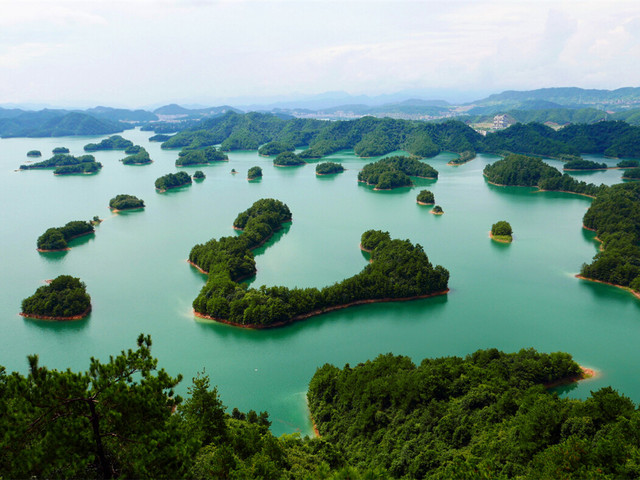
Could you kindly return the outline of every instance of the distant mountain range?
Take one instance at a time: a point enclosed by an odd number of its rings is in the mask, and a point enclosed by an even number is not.
[[[443,100],[433,100],[415,97],[402,97],[401,93],[371,97],[364,95],[353,96],[343,92],[332,92],[306,97],[297,101],[283,101],[262,105],[222,106],[190,108],[173,103],[151,110],[140,109],[134,110],[101,106],[82,110],[48,109],[33,111],[20,108],[0,108],[0,137],[26,136],[33,137],[76,135],[99,135],[120,132],[135,125],[145,125],[145,130],[178,131],[205,118],[220,116],[230,111],[240,113],[251,111],[275,114],[281,118],[353,119],[365,116],[386,117],[420,120],[440,120],[454,117],[467,122],[487,122],[496,114],[507,113],[520,122],[551,122],[559,124],[576,123],[590,123],[607,119],[617,119],[640,125],[640,88],[632,87],[609,90],[583,89],[575,87],[564,87],[521,91],[507,91],[468,103],[455,105]]]

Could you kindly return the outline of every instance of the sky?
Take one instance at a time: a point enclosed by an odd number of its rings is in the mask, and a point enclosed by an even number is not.
[[[0,104],[25,103],[80,107],[104,105],[134,108],[172,103],[212,105],[265,102],[335,91],[376,96],[401,91],[419,91],[422,98],[471,99],[506,90],[524,90],[557,86],[608,89],[640,85],[640,0],[580,1],[576,0],[496,1],[479,0],[415,1],[298,0],[292,1],[196,0],[88,0],[62,1],[0,0]]]

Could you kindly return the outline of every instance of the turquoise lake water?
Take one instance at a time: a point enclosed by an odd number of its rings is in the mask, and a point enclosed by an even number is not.
[[[26,373],[28,354],[39,353],[42,364],[57,368],[87,369],[90,356],[104,359],[134,345],[138,333],[150,334],[160,367],[185,376],[178,392],[185,394],[192,377],[204,369],[229,409],[269,411],[273,433],[312,433],[304,399],[307,385],[316,368],[326,363],[353,365],[387,352],[408,355],[417,363],[423,358],[467,354],[481,348],[497,347],[507,352],[532,347],[540,351],[567,351],[581,364],[601,371],[601,376],[565,390],[567,395],[583,398],[592,390],[609,385],[640,402],[640,301],[621,289],[575,279],[582,263],[590,262],[598,247],[593,233],[580,228],[591,199],[563,193],[535,193],[535,189],[495,187],[485,182],[481,169],[499,158],[483,154],[461,167],[445,165],[454,155],[445,153],[426,161],[441,173],[437,181],[416,179],[416,187],[378,193],[356,182],[358,170],[375,159],[362,159],[347,151],[330,156],[348,169],[337,176],[315,177],[315,164],[280,169],[256,152],[231,152],[229,162],[183,170],[191,174],[199,168],[208,176],[203,182],[158,195],[153,187],[155,178],[176,170],[177,151],[162,151],[159,144],[147,142],[153,132],[127,131],[123,136],[146,148],[155,162],[147,166],[122,166],[123,151],[94,153],[104,167],[96,176],[55,177],[51,170],[15,172],[30,149],[40,149],[46,159],[54,146],[65,146],[78,156],[85,144],[105,137],[80,137],[0,140],[0,210],[2,287],[0,291],[1,366]],[[451,272],[449,295],[419,301],[361,306],[327,314],[280,329],[253,331],[195,320],[190,307],[206,278],[185,262],[192,245],[233,233],[233,218],[259,198],[276,198],[290,205],[294,222],[256,252],[258,273],[251,284],[322,287],[359,272],[368,262],[358,247],[360,235],[371,227],[421,244],[433,263],[445,266]],[[20,301],[49,279],[62,273],[82,278],[92,298],[93,312],[86,320],[64,323],[29,320],[19,317]],[[67,253],[37,253],[36,240],[48,227],[61,226],[72,220],[90,220],[95,214],[104,219],[93,236],[76,239]],[[135,194],[146,202],[146,210],[114,214],[108,210],[108,200],[119,193]],[[514,243],[507,245],[490,241],[489,228],[498,220],[509,220],[514,230]],[[414,201],[419,190],[430,188],[446,214],[435,216]],[[621,170],[574,174],[584,181],[610,184],[620,182]],[[245,172],[253,165],[262,166],[264,178],[248,183]]]

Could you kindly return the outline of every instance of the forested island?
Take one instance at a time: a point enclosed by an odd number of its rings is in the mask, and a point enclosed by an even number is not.
[[[143,147],[139,147],[130,151],[125,150],[125,153],[130,154],[125,157],[120,161],[125,165],[146,165],[152,163],[150,156],[146,149]]]
[[[261,167],[257,166],[254,166],[248,169],[247,178],[249,180],[253,180],[259,178],[261,178],[263,175]]]
[[[193,179],[196,181],[201,181],[205,179],[206,177],[203,171],[199,170],[196,170],[193,175]]]
[[[46,230],[37,240],[37,250],[41,252],[59,251],[68,250],[68,242],[75,238],[90,234],[95,232],[94,226],[91,222],[76,220],[78,221],[71,221],[62,227],[53,227]]]
[[[495,241],[505,243],[512,243],[513,239],[512,235],[513,233],[511,225],[506,221],[502,220],[503,221],[499,221],[492,225],[490,232],[490,238]]]
[[[455,158],[448,162],[448,165],[461,165],[468,162],[472,160],[476,157],[476,152],[475,152],[471,150],[467,150],[460,153],[457,158]]]
[[[636,160],[623,160],[619,162],[618,162],[616,166],[623,169],[628,168],[633,168],[640,167],[640,161]]]
[[[27,157],[41,157],[42,155],[41,151],[39,150],[31,150],[26,153]]]
[[[324,162],[317,164],[315,169],[316,175],[327,175],[336,174],[344,172],[344,168],[341,164],[333,162]]]
[[[20,315],[31,318],[54,320],[72,320],[84,318],[91,312],[91,298],[86,292],[86,285],[77,278],[67,275],[62,275],[50,281],[47,285],[39,287],[33,295],[24,299],[21,305],[22,310]]]
[[[586,170],[584,171],[593,170],[604,170],[608,169],[607,164],[581,159],[577,159],[575,160],[571,160],[564,164],[563,169],[565,171],[577,171]]]
[[[66,154],[56,154],[47,160],[25,165],[20,165],[19,170],[49,169],[54,169],[54,175],[67,174],[71,174],[94,173],[98,171],[102,168],[102,164],[96,161],[94,155],[84,155],[76,157]]]
[[[365,165],[358,175],[358,181],[375,187],[374,190],[385,190],[413,185],[410,176],[432,179],[437,179],[438,173],[434,168],[427,164],[406,156],[395,156],[382,159],[376,162]]]
[[[271,156],[286,152],[294,152],[295,147],[292,143],[284,142],[273,141],[264,145],[258,149],[259,155],[264,156]]]
[[[66,147],[56,147],[54,148],[53,148],[52,152],[54,155],[59,154],[69,154],[70,152],[70,150]]]
[[[193,184],[190,176],[185,172],[179,172],[177,173],[170,173],[156,179],[155,184],[155,188],[161,193],[167,190]]]
[[[234,228],[245,230],[239,237],[225,237],[194,246],[189,255],[189,262],[209,275],[208,281],[192,304],[196,315],[234,325],[255,328],[264,328],[280,326],[338,309],[366,303],[423,298],[446,293],[449,273],[446,269],[440,266],[432,266],[420,245],[413,245],[407,240],[392,240],[387,232],[367,231],[362,235],[361,247],[371,252],[371,262],[359,274],[322,289],[313,288],[261,287],[257,289],[241,285],[237,281],[255,274],[255,262],[251,250],[267,241],[280,226],[291,218],[289,208],[281,202],[271,199],[263,199],[258,201],[248,210],[239,214],[234,223]]]
[[[205,165],[216,162],[229,160],[228,156],[222,151],[217,149],[213,146],[212,146],[201,149],[193,150],[182,149],[179,153],[179,157],[174,164],[177,166],[182,166]]]
[[[444,212],[440,205],[435,205],[431,211],[429,212],[435,215],[443,215],[444,213]]]
[[[103,150],[125,150],[130,147],[134,145],[132,141],[125,139],[119,135],[114,135],[104,139],[98,143],[90,143],[84,146],[84,150],[88,152],[98,151]]]
[[[290,152],[285,152],[277,155],[273,161],[273,165],[278,167],[299,166],[307,163],[299,156],[294,153]]]
[[[640,180],[640,169],[639,167],[635,167],[627,170],[623,173],[622,178],[624,180]]]
[[[120,194],[110,199],[109,204],[109,208],[115,212],[117,212],[125,210],[140,209],[145,207],[144,201],[135,196],[127,194]]]
[[[421,205],[428,205],[433,204],[435,203],[435,199],[434,195],[431,191],[427,190],[421,190],[418,194],[416,198],[417,203]]]
[[[149,137],[148,141],[151,142],[164,142],[170,139],[171,137],[170,135],[162,134],[157,134],[150,137]]]

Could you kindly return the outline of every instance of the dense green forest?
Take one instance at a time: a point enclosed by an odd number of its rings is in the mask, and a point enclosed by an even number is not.
[[[90,143],[84,146],[84,150],[88,152],[103,150],[125,150],[128,148],[133,146],[133,142],[125,139],[119,135],[114,135],[102,140],[100,143]]]
[[[614,185],[599,193],[584,216],[583,221],[584,226],[597,232],[597,236],[602,242],[602,249],[594,258],[591,264],[582,266],[581,275],[585,277],[627,287],[640,293],[640,214],[640,183],[634,182]]]
[[[142,151],[146,151],[143,146],[137,145],[132,145],[128,147],[124,151],[127,155],[131,155],[139,153]]]
[[[410,176],[415,176],[424,178],[437,179],[438,173],[434,168],[427,164],[406,156],[395,156],[382,159],[376,162],[365,165],[363,169],[358,173],[358,181],[374,186],[378,190],[409,186],[413,185]]]
[[[77,165],[83,163],[88,163],[95,162],[95,157],[92,155],[84,155],[77,157],[66,154],[54,154],[51,158],[35,163],[24,165],[20,165],[20,170],[37,169],[43,169],[54,168],[62,166],[68,166]]]
[[[53,175],[66,175],[89,174],[93,174],[98,172],[102,167],[102,163],[98,162],[82,162],[72,165],[65,165],[54,168]]]
[[[68,247],[68,243],[71,239],[94,232],[94,228],[91,222],[81,221],[71,221],[62,227],[52,228],[47,229],[37,240],[37,248],[40,250],[63,250]]]
[[[594,392],[585,400],[561,398],[544,387],[561,379],[580,376],[581,368],[565,353],[541,354],[530,348],[511,355],[490,349],[478,351],[464,358],[450,357],[423,360],[417,367],[408,357],[387,354],[353,367],[346,365],[341,369],[328,364],[318,369],[311,381],[307,395],[312,416],[323,439],[337,446],[353,466],[385,469],[389,478],[534,479],[637,478],[640,472],[636,459],[640,453],[640,440],[636,427],[640,420],[640,413],[630,399],[607,387]]]
[[[132,195],[126,194],[120,194],[110,199],[109,204],[109,208],[115,210],[122,210],[144,208],[145,206],[144,201]]]
[[[121,160],[124,165],[144,165],[152,163],[152,161],[149,154],[145,148],[136,146],[137,147],[134,152],[128,155]],[[124,153],[130,153],[128,148]]]
[[[631,168],[640,167],[640,161],[636,160],[622,160],[616,164],[617,167],[622,168]]]
[[[26,153],[27,157],[41,157],[42,155],[41,151],[39,150],[31,150]]]
[[[197,181],[201,181],[205,179],[206,177],[203,171],[199,170],[196,170],[193,175],[193,179]]]
[[[297,166],[304,165],[306,162],[299,156],[294,153],[290,152],[284,152],[279,154],[275,157],[273,161],[273,165],[282,167],[289,166]]]
[[[286,152],[292,152],[295,150],[295,146],[291,143],[286,142],[272,141],[260,147],[258,150],[259,155],[266,156],[278,155],[278,154]]]
[[[153,142],[165,142],[171,138],[171,136],[170,135],[162,134],[157,134],[150,137],[149,137],[148,141]]]
[[[407,240],[392,240],[386,232],[369,231],[363,234],[362,242],[371,252],[371,262],[359,274],[324,288],[289,288],[280,286],[274,287],[247,288],[246,284],[238,284],[239,280],[255,274],[255,262],[251,250],[265,242],[282,223],[289,220],[291,216],[287,206],[274,199],[263,199],[258,201],[248,210],[239,214],[234,223],[235,228],[245,230],[239,237],[225,237],[194,246],[189,255],[190,262],[209,274],[208,281],[192,304],[197,314],[239,325],[251,325],[259,328],[284,324],[337,308],[373,300],[384,301],[426,296],[446,291],[449,272],[441,266],[433,267],[420,245],[413,245]]]
[[[250,181],[251,180],[262,177],[263,175],[261,167],[257,166],[254,166],[248,169],[247,177]]]
[[[430,191],[428,190],[421,190],[418,194],[416,200],[418,203],[423,204],[434,204],[435,202],[435,198],[434,194]]]
[[[602,163],[581,159],[577,159],[575,160],[571,160],[565,163],[562,170],[602,170],[608,168],[606,163]]]
[[[640,167],[635,167],[637,168],[632,168],[627,170],[623,173],[622,178],[625,180],[640,180]]]
[[[53,154],[69,154],[70,152],[70,150],[66,147],[55,147],[52,151]]]
[[[492,225],[490,232],[491,232],[491,237],[495,240],[503,242],[510,242],[513,240],[512,235],[513,231],[511,226],[507,221],[501,220]]]
[[[324,175],[335,174],[344,172],[344,168],[341,164],[333,162],[323,162],[316,165],[315,171],[317,175]]]
[[[59,137],[77,135],[101,135],[121,132],[126,128],[131,128],[124,124],[104,119],[99,119],[85,113],[46,109],[38,111],[24,111],[18,115],[11,118],[0,118],[0,136],[4,138],[17,137]]]
[[[179,172],[177,173],[170,173],[156,179],[155,184],[155,188],[161,192],[163,192],[169,189],[193,184],[190,176],[185,172]]]
[[[54,279],[46,285],[39,287],[33,295],[24,299],[21,305],[22,311],[22,315],[30,317],[53,317],[61,319],[79,316],[85,316],[91,310],[90,297],[86,292],[86,285],[77,278],[66,275],[61,275]]]
[[[213,146],[209,146],[201,149],[197,149],[193,150],[189,149],[183,149],[179,154],[179,156],[175,163],[176,166],[204,165],[220,161],[228,161],[229,159],[227,155]]]

